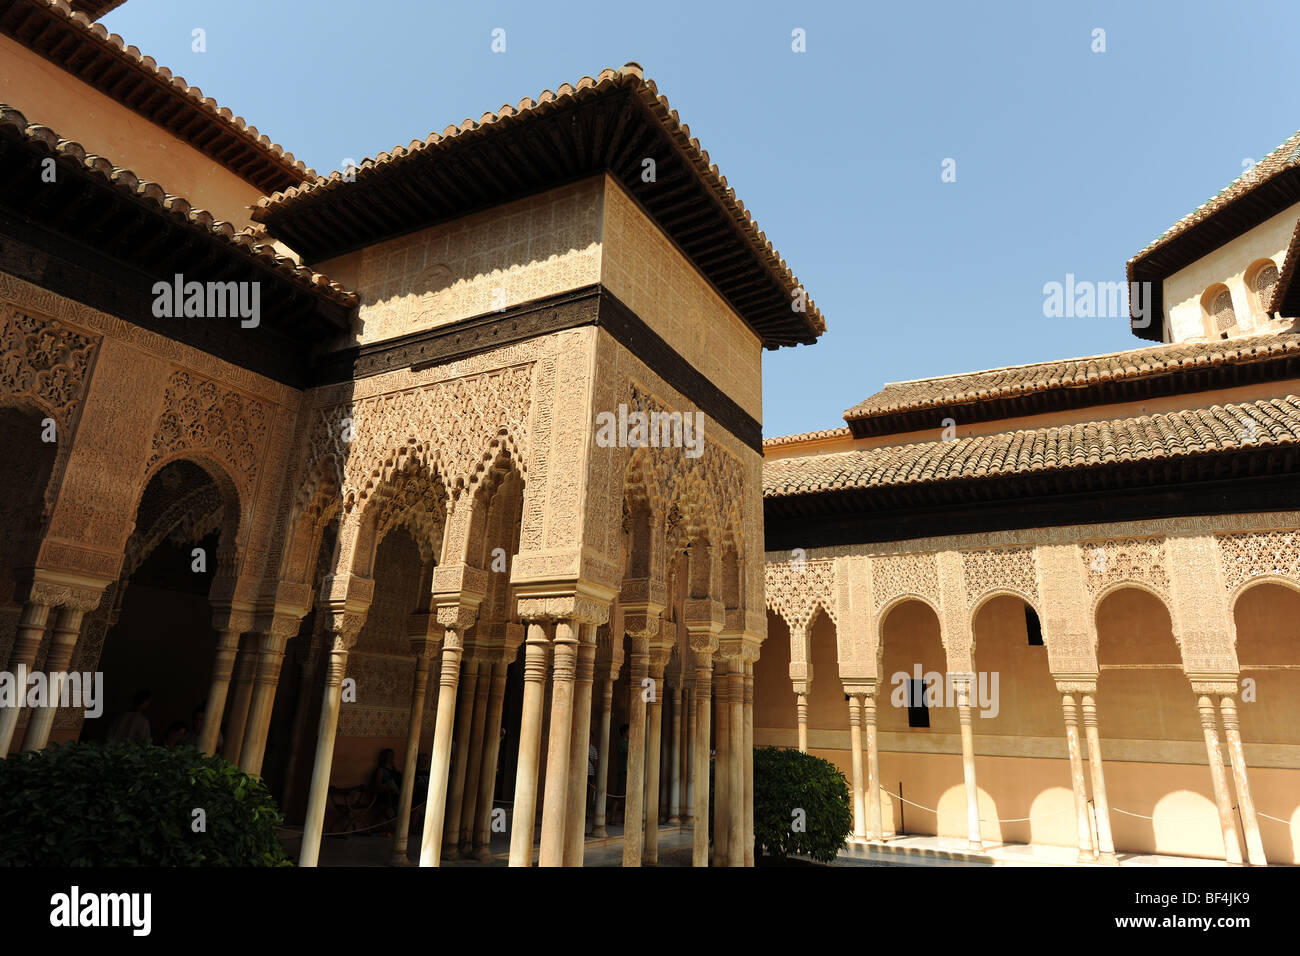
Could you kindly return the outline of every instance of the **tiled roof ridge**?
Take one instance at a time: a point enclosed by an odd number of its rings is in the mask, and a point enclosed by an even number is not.
[[[807,440],[836,437],[849,437],[852,431],[846,426],[838,426],[838,427],[807,432],[775,436],[764,438],[762,443],[764,447],[777,446],[796,443]]]
[[[68,21],[75,24],[104,49],[130,66],[141,69],[161,85],[169,86],[186,96],[198,107],[226,126],[282,167],[294,170],[307,181],[318,179],[317,173],[263,133],[227,108],[219,105],[213,98],[204,96],[200,88],[189,86],[183,77],[173,75],[167,67],[158,65],[155,59],[143,54],[135,45],[127,45],[121,36],[109,33],[106,28],[82,12],[73,10],[65,0],[34,0],[34,2],[64,15]]]
[[[108,184],[202,232],[208,233],[229,244],[247,258],[272,269],[299,285],[313,289],[340,303],[351,304],[357,302],[357,294],[325,276],[282,256],[269,244],[257,242],[248,232],[238,230],[229,222],[217,220],[206,210],[194,207],[185,198],[168,193],[160,184],[141,179],[128,169],[114,165],[109,159],[87,152],[79,143],[62,138],[47,126],[28,123],[24,115],[14,107],[0,102],[0,128],[12,129],[29,141],[40,143],[49,154],[96,176]]]
[[[1015,474],[1043,474],[1111,464],[1143,462],[1208,454],[1250,447],[1300,445],[1300,397],[1291,394],[1281,398],[1226,404],[1118,419],[1049,426],[961,438],[950,442],[939,440],[784,458],[763,463],[764,497],[780,497],[863,488],[1000,477]],[[1243,423],[1253,421],[1249,438],[1243,435]]]
[[[1300,157],[1300,130],[1297,130],[1250,168],[1244,171],[1212,197],[1178,220],[1129,259],[1130,265],[1147,256],[1153,251],[1212,215],[1222,206],[1245,195],[1291,166],[1295,166]],[[1281,154],[1290,152],[1284,159]]]
[[[705,176],[717,196],[756,249],[762,253],[768,264],[788,287],[803,289],[802,285],[722,174],[679,116],[638,63],[629,62],[619,69],[605,68],[594,78],[585,74],[574,84],[562,83],[553,91],[546,89],[535,100],[527,96],[516,105],[503,104],[498,112],[485,112],[477,121],[467,117],[458,125],[449,125],[440,133],[434,130],[423,140],[413,140],[405,147],[399,145],[372,158],[366,157],[346,173],[335,170],[329,174],[259,199],[254,215],[256,220],[259,211],[290,207],[295,204],[362,181],[377,171],[383,171],[448,141],[475,134],[486,128],[514,121],[535,112],[554,109],[564,105],[582,90],[618,85],[642,89],[661,109],[669,122],[668,133],[678,132],[689,145],[696,168]],[[806,314],[811,325],[820,333],[825,331],[826,322],[809,296],[806,300]]]
[[[1135,378],[1199,366],[1221,364],[1262,353],[1266,357],[1280,351],[1300,351],[1300,335],[1288,332],[1268,332],[1256,335],[1220,341],[1171,343],[1094,355],[1045,361],[889,383],[845,412],[845,419],[852,420],[904,410],[1011,397],[1057,388]],[[950,391],[923,397],[885,402],[880,398],[892,389],[935,385],[962,380],[973,380],[1006,372],[1036,369],[1055,371],[1065,368],[1073,374],[1057,374],[1048,379],[1023,379],[1012,382],[995,382],[984,387]],[[1101,368],[1094,367],[1107,359],[1121,359],[1124,364]],[[1071,366],[1083,366],[1076,371]]]

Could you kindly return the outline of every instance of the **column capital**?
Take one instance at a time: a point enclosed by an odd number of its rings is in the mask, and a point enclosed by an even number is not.
[[[65,607],[88,612],[97,607],[105,590],[112,582],[87,578],[82,575],[75,575],[38,568],[30,571],[30,578],[16,589],[20,603],[29,603],[52,607]]]
[[[607,623],[610,618],[610,606],[607,602],[587,594],[575,592],[566,594],[536,594],[520,595],[517,599],[517,612],[519,617],[526,622],[569,620],[576,626],[581,623],[599,625]]]
[[[1066,678],[1057,677],[1055,681],[1058,692],[1063,695],[1089,694],[1094,696],[1097,692],[1097,676],[1073,676]]]
[[[1198,695],[1221,696],[1231,696],[1237,694],[1239,690],[1237,675],[1220,675],[1188,674],[1193,692]]]

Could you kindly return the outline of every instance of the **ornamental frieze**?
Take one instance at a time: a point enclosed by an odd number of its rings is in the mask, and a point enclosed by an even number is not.
[[[807,626],[819,607],[837,624],[835,606],[835,562],[830,560],[793,559],[765,564],[765,594],[767,605],[787,623],[792,630]]]
[[[1232,595],[1254,578],[1273,577],[1288,579],[1300,586],[1300,530],[1272,530],[1270,531],[1219,534],[1215,536],[1219,551],[1225,589]]]

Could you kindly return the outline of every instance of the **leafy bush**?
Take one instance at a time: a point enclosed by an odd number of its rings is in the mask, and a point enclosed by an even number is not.
[[[852,815],[849,786],[843,774],[829,761],[792,749],[765,747],[754,749],[754,824],[756,853],[782,859],[792,854],[802,854],[827,864],[834,860],[852,829]]]
[[[190,748],[173,749],[127,743],[74,743],[11,756],[0,762],[0,865],[59,866],[291,866],[276,835],[281,816],[264,783],[218,757],[205,756]],[[204,831],[194,832],[196,808],[205,811]]]

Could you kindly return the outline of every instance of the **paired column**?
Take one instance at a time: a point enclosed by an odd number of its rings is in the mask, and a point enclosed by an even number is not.
[[[686,710],[685,731],[685,775],[683,805],[683,825],[694,827],[694,806],[698,712],[698,701],[693,679],[684,694],[684,706]]]
[[[1223,694],[1220,699],[1220,708],[1230,760],[1246,842],[1248,860],[1251,865],[1267,865],[1255,807],[1249,785],[1235,699],[1232,694]]]
[[[568,777],[568,790],[563,859],[564,866],[582,866],[586,831],[586,810],[588,798],[588,768],[590,752],[592,697],[596,650],[596,624],[581,622],[578,626],[579,642],[576,649],[575,677]]]
[[[453,756],[444,824],[442,857],[449,859],[458,859],[462,832],[462,815],[466,793],[466,782],[472,761],[471,747],[478,696],[479,667],[476,654],[471,651],[462,654],[461,668],[464,674],[459,681],[458,700],[455,712],[455,726]],[[485,714],[486,701],[485,697],[483,702]]]
[[[1097,838],[1097,852],[1099,863],[1117,864],[1111,829],[1110,812],[1106,789],[1099,734],[1099,730],[1095,698],[1096,686],[1094,682],[1080,694],[1093,795]]]
[[[205,707],[203,726],[197,742],[199,751],[206,755],[215,754],[228,691],[236,656],[239,648],[241,633],[240,625],[221,629],[214,657],[212,675]]]
[[[225,737],[222,755],[227,762],[237,765],[241,755],[250,709],[258,655],[255,636],[245,633],[241,638],[232,677]]]
[[[475,858],[481,861],[491,860],[492,813],[498,762],[501,746],[501,733],[503,705],[507,683],[508,664],[504,658],[491,663],[491,683],[488,702],[487,719],[483,742],[483,759],[475,814],[473,847]],[[508,649],[510,658],[519,644],[517,640]]]
[[[32,668],[45,631],[51,608],[50,604],[35,600],[28,600],[23,607],[11,651],[8,670],[17,677],[24,677]],[[8,754],[21,710],[20,706],[0,707],[0,758]],[[20,679],[18,693],[25,697],[26,689],[25,679]]]
[[[49,677],[47,705],[35,709],[31,712],[22,744],[23,751],[40,750],[46,746],[53,724],[85,612],[78,608],[64,606],[58,609],[45,662],[45,669]],[[20,687],[17,692],[23,693],[26,688]]]
[[[511,835],[509,865],[527,867],[532,865],[534,824],[537,801],[538,771],[549,637],[540,622],[527,625],[521,728]]]
[[[326,678],[317,738],[317,744],[304,825],[303,841],[300,852],[299,866],[317,866],[327,802],[329,781],[341,702],[341,689],[346,670],[348,654],[360,632],[363,615],[336,612],[332,622],[333,638],[326,667]]]
[[[753,770],[754,748],[754,717],[753,712],[754,690],[754,661],[746,660],[744,664],[743,698],[744,710],[743,735],[744,853],[744,866],[754,866],[754,789]]]
[[[1242,865],[1243,859],[1233,814],[1232,800],[1230,795],[1218,737],[1215,705],[1210,695],[1202,693],[1198,698],[1198,710],[1205,741],[1215,800],[1219,815],[1226,860],[1230,865]]]
[[[1059,681],[1057,687],[1062,689],[1062,708],[1066,729],[1067,744],[1075,811],[1079,855],[1078,862],[1093,862],[1098,858],[1092,843],[1088,809],[1087,781],[1084,773],[1078,721],[1078,711],[1073,692],[1066,691]]]
[[[731,678],[732,659],[720,656],[715,670],[714,711],[713,806],[713,866],[727,866],[730,847],[731,803],[731,788],[732,778],[729,766],[729,759],[732,751],[730,710],[733,685]]]
[[[295,614],[283,617],[277,616],[269,631],[258,636],[258,661],[245,733],[240,755],[240,769],[249,774],[259,775],[262,768],[278,682],[288,639],[298,632],[300,620]]]
[[[455,729],[457,696],[461,663],[464,648],[463,633],[473,624],[476,609],[462,605],[450,605],[437,608],[437,622],[446,629],[443,643],[437,716],[423,829],[420,862],[420,866],[439,866],[441,858],[451,763],[452,736]]]
[[[566,814],[568,803],[568,790],[578,644],[571,621],[561,620],[556,623],[553,651],[552,693],[546,775],[538,866],[563,866],[564,860]]]
[[[436,643],[424,636],[411,639],[411,645],[415,656],[413,686],[404,759],[402,780],[392,856],[391,861],[393,865],[408,865],[407,850],[415,780],[432,657],[436,649]]]
[[[729,838],[727,861],[729,866],[740,867],[745,865],[745,855],[744,744],[744,663],[742,657],[736,656],[731,661],[731,685],[728,703],[729,719],[729,749],[726,759],[726,765],[729,776],[728,792],[730,797],[729,820]]]

